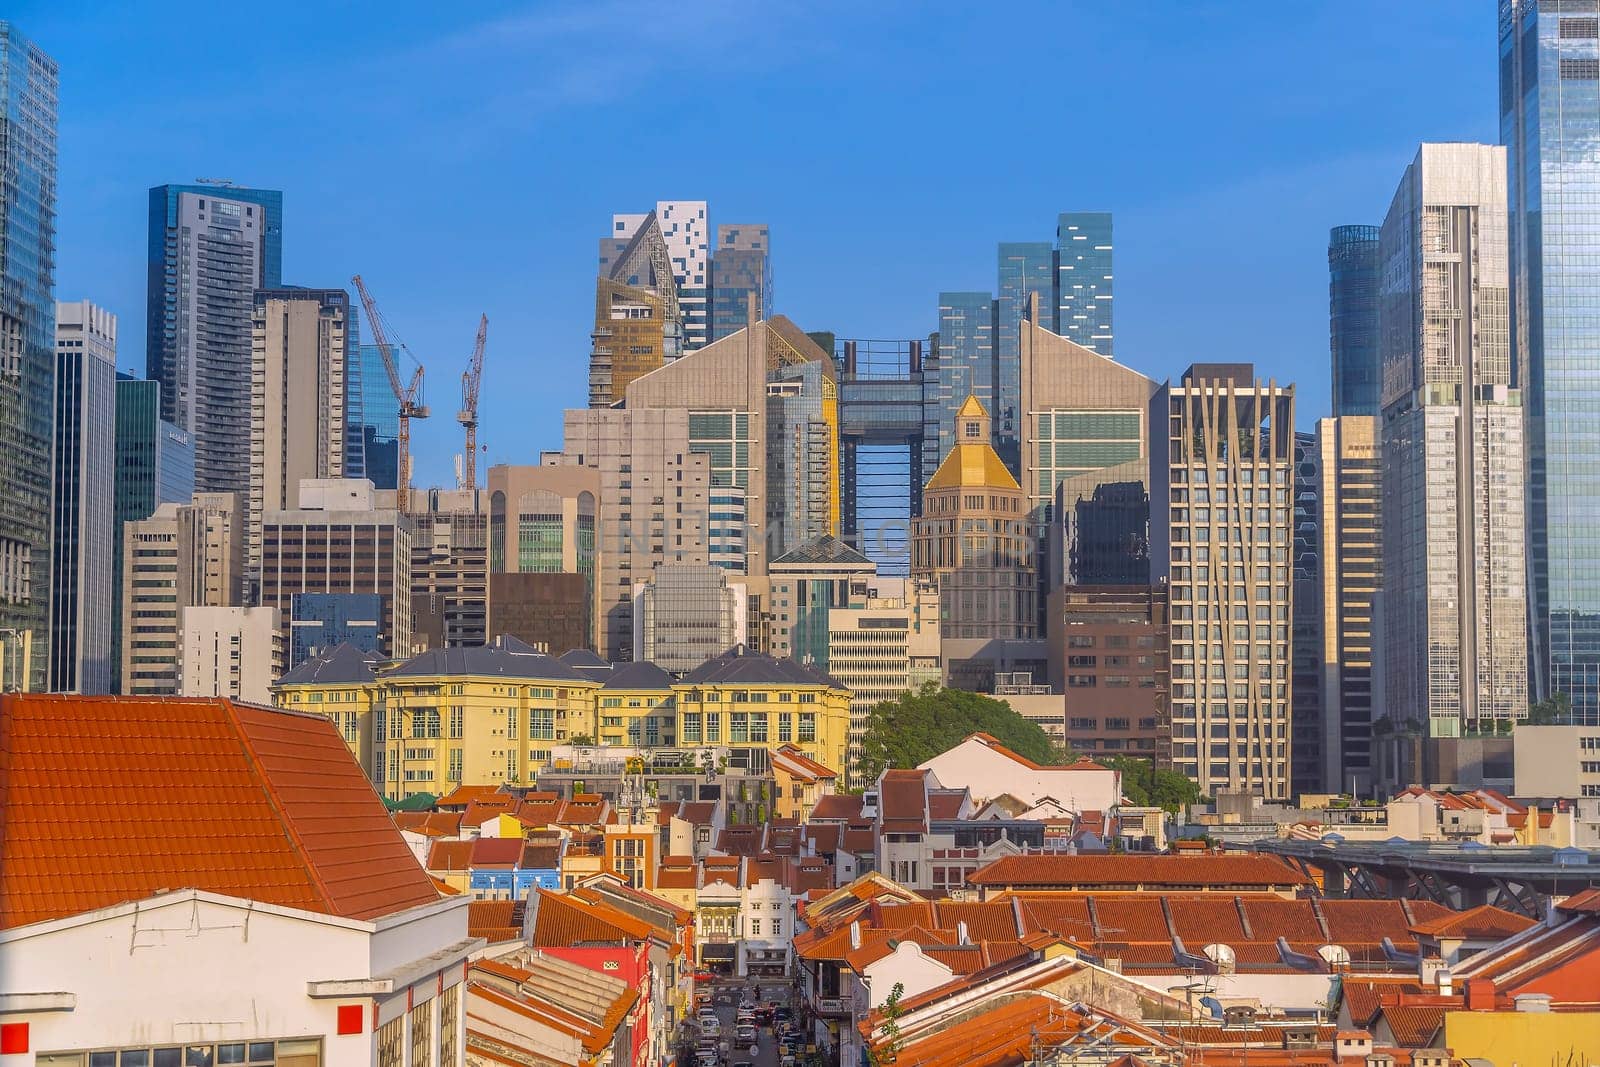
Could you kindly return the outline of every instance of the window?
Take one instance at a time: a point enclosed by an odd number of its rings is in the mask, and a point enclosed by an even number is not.
[[[452,747],[449,751],[447,776],[449,781],[459,783],[462,779],[462,749]]]
[[[456,1040],[459,1023],[459,995],[461,986],[457,985],[444,990],[440,995],[439,1067],[459,1067],[459,1058]]]
[[[412,738],[440,738],[440,716],[438,708],[417,708],[412,715],[412,727],[411,734]]]
[[[781,937],[783,923],[782,919],[775,918],[771,920],[772,934],[775,937]]]
[[[758,918],[752,918],[750,921],[750,932],[752,937],[758,937],[762,936],[762,920]]]
[[[410,1012],[411,1040],[411,1063],[416,1067],[426,1067],[430,1062],[434,1041],[432,1025],[433,1019],[433,1005],[430,1000],[412,1008]]]
[[[449,722],[449,736],[453,739],[459,739],[463,738],[464,718],[462,706],[455,706],[450,709]]]
[[[682,739],[684,744],[691,744],[700,743],[702,736],[702,722],[700,713],[685,713],[682,717]]]
[[[218,1067],[222,1065],[238,1067],[318,1067],[322,1061],[322,1048],[319,1039],[296,1039],[178,1045],[94,1050],[86,1052],[38,1053],[36,1057],[38,1067]]]
[[[814,712],[800,712],[798,741],[804,743],[816,741],[816,716]]]
[[[555,713],[553,709],[545,708],[532,708],[529,712],[529,738],[537,740],[555,740],[555,729],[554,725]]]
[[[778,724],[778,742],[789,742],[793,740],[792,733],[792,713],[788,712],[780,712]]]
[[[507,731],[507,737],[510,739],[518,739],[519,714],[515,708],[509,708],[506,715]]]
[[[705,741],[710,742],[721,742],[721,715],[717,712],[706,713],[706,720]]]

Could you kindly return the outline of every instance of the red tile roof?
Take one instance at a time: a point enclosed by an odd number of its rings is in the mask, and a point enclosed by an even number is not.
[[[905,832],[926,832],[928,815],[925,772],[920,770],[891,769],[884,772],[879,783],[879,806],[881,830],[886,833]]]
[[[949,820],[958,818],[963,801],[967,799],[968,793],[964,790],[938,790],[930,792],[928,796],[928,814],[930,819]]]
[[[1483,905],[1461,912],[1454,912],[1413,924],[1410,928],[1412,933],[1437,938],[1461,938],[1475,940],[1500,940],[1518,933],[1536,924],[1535,920],[1489,905]]]
[[[464,872],[470,869],[474,840],[440,840],[431,843],[427,861],[427,870],[434,872]]]
[[[439,799],[436,803],[436,807],[446,810],[464,810],[473,800],[500,794],[500,787],[496,785],[458,785],[451,793]]]
[[[649,939],[655,930],[651,925],[603,902],[540,889],[537,893],[538,904],[532,934],[532,945],[539,947],[562,948],[585,943],[608,944]]]
[[[469,864],[472,868],[487,869],[504,869],[509,870],[517,866],[523,853],[524,843],[521,838],[497,838],[487,837],[474,840]]]
[[[828,794],[818,799],[811,812],[811,821],[859,822],[862,818],[863,798],[860,794]]]
[[[522,937],[522,919],[524,903],[517,901],[471,900],[468,905],[468,932],[471,937],[485,937],[490,943],[518,940]]]
[[[973,740],[1027,768],[1035,770],[1085,770],[1106,771],[1110,769],[1085,756],[1079,756],[1073,763],[1065,765],[1042,765],[1010,749],[993,736],[986,733],[979,732],[967,736],[964,741]]]
[[[1377,1017],[1385,995],[1402,994],[1419,994],[1425,991],[1415,978],[1393,977],[1359,978],[1347,976],[1340,982],[1340,992],[1354,1024],[1368,1029]]]
[[[772,752],[772,762],[775,767],[779,767],[795,777],[811,780],[826,780],[838,778],[836,772],[805,754],[802,750],[792,745],[783,745]]]
[[[1209,855],[1203,856],[1144,854],[1096,855],[1059,855],[1031,854],[1002,857],[968,875],[968,883],[977,886],[1142,886],[1150,888],[1242,889],[1309,885],[1309,879],[1275,856],[1251,854]]]
[[[1381,1010],[1382,1019],[1387,1023],[1397,1045],[1412,1049],[1429,1047],[1442,1026],[1447,1007],[1439,1005],[1413,1006],[1385,1005]]]
[[[440,899],[329,719],[319,715],[264,709],[220,699],[139,698],[9,694],[0,697],[0,837],[6,857],[0,868],[0,929],[30,924],[188,888],[358,919],[371,919]],[[110,784],[117,790],[115,803],[102,804],[87,816],[78,811],[82,797],[99,794]]]

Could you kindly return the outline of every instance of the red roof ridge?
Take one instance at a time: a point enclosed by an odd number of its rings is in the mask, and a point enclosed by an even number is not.
[[[307,873],[310,880],[332,911],[333,893],[309,857],[308,849],[285,805],[268,778],[260,773],[261,755],[252,743],[231,698],[218,698],[233,725],[247,756],[247,762],[251,776],[258,781],[269,803],[277,814],[292,845],[294,854]],[[317,716],[329,722],[325,716]]]

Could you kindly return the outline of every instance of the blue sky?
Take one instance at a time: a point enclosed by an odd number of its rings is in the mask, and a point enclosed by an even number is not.
[[[772,227],[777,309],[805,327],[864,337],[920,337],[934,328],[939,290],[993,288],[997,240],[1049,240],[1059,210],[1112,210],[1116,227],[1117,358],[1158,378],[1203,359],[1254,359],[1261,374],[1297,382],[1302,426],[1328,409],[1326,238],[1330,225],[1379,221],[1419,140],[1495,140],[1496,13],[1490,1],[1458,2],[1011,3],[1002,8],[970,3],[421,3],[255,5],[13,0],[10,17],[62,65],[57,296],[99,301],[120,315],[122,366],[142,369],[146,189],[154,184],[213,176],[285,191],[284,282],[335,286],[362,272],[398,332],[427,364],[434,418],[417,428],[417,484],[448,483],[461,436],[452,414],[480,311],[491,319],[480,434],[491,462],[529,462],[560,443],[561,409],[584,404],[596,243],[614,211],[643,211],[660,198],[706,199],[716,222],[767,221]]]

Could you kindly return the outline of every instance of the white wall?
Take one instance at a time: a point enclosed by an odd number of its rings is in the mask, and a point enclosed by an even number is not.
[[[419,962],[467,937],[464,901],[424,907],[379,931],[369,924],[185,891],[68,919],[13,929],[0,934],[6,993],[68,992],[76,996],[75,1010],[7,1015],[5,1021],[29,1023],[30,1053],[0,1057],[0,1067],[31,1067],[35,1055],[56,1050],[306,1037],[323,1037],[326,1067],[355,1067],[376,1062],[371,994],[316,1000],[308,994],[308,982],[371,978],[386,969]],[[417,1004],[461,980],[463,953],[428,962],[409,986]],[[363,1034],[337,1036],[337,1008],[348,1004],[365,1005]],[[404,1013],[409,989],[404,986],[379,999],[381,1019]]]
[[[207,607],[183,607],[180,616],[179,696],[222,697],[268,705],[272,703],[271,687],[280,672],[278,610],[268,607]]]
[[[1006,792],[1032,804],[1046,795],[1077,811],[1092,810],[1108,811],[1120,804],[1120,774],[1110,770],[1074,770],[1062,768],[1030,768],[997,751],[980,741],[968,739],[954,748],[920,765],[921,769],[931,769],[945,788],[968,788],[977,805]]]
[[[897,983],[902,986],[902,998],[909,998],[948,983],[954,979],[954,971],[939,961],[925,956],[918,945],[909,941],[899,942],[894,951],[864,968],[862,978],[869,992],[869,999],[873,1008],[881,1007],[893,991]]]

